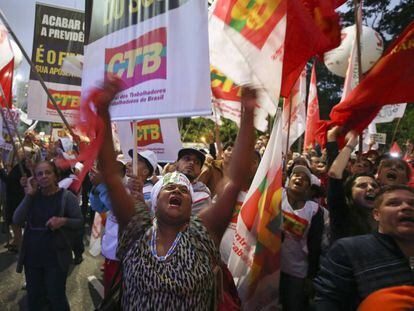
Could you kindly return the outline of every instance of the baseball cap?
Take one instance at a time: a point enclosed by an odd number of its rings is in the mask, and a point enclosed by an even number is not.
[[[144,150],[139,152],[138,153],[138,158],[144,161],[150,172],[150,175],[152,175],[156,168],[158,163],[157,160],[157,158],[154,152],[150,150]],[[132,159],[133,155],[133,151],[131,148],[128,152],[129,155]]]
[[[186,155],[192,154],[196,155],[199,160],[200,160],[201,164],[201,166],[203,166],[205,159],[205,155],[200,150],[193,148],[183,148],[179,150],[178,155],[178,160],[182,157]]]
[[[301,165],[297,165],[293,167],[292,171],[290,176],[291,176],[296,173],[304,173],[308,178],[310,183],[312,184],[312,174],[309,169],[305,166]]]

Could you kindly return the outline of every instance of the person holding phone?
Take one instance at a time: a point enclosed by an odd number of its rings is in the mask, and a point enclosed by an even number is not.
[[[44,161],[36,164],[34,168],[34,176],[29,178],[22,176],[21,183],[25,190],[25,196],[13,215],[13,222],[19,224],[25,224],[25,231],[17,265],[17,272],[21,272],[24,266],[29,307],[30,310],[43,310],[46,300],[50,310],[70,310],[65,291],[66,287],[66,280],[69,266],[72,261],[72,252],[70,242],[71,232],[75,231],[83,226],[83,219],[76,196],[69,191],[62,189],[58,187],[58,175],[56,167],[53,162]]]

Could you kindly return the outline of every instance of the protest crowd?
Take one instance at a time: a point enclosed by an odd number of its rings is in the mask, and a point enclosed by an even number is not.
[[[342,100],[332,111],[327,122],[319,118],[314,64],[308,92],[300,93],[306,85],[306,63],[313,57],[337,47],[341,42],[330,41],[323,48],[302,55],[303,65],[293,68],[286,64],[295,41],[286,37],[282,43],[272,37],[268,40],[253,36],[254,46],[286,49],[282,68],[291,71],[285,76],[277,62],[279,52],[275,52],[270,63],[280,70],[279,86],[275,89],[272,75],[244,68],[258,66],[247,56],[235,65],[241,72],[233,75],[236,82],[227,97],[217,90],[216,79],[221,79],[221,69],[231,73],[225,63],[245,52],[250,56],[267,56],[240,49],[219,66],[218,54],[211,50],[220,40],[210,38],[211,84],[214,118],[227,117],[237,123],[237,137],[233,140],[221,141],[218,122],[215,131],[202,145],[190,144],[169,149],[174,161],[161,160],[159,150],[140,146],[145,130],[137,131],[133,122],[122,129],[113,121],[139,119],[126,117],[137,111],[122,108],[146,92],[130,93],[129,102],[125,91],[134,87],[131,76],[149,72],[160,79],[167,69],[163,59],[166,49],[160,42],[133,50],[139,69],[131,70],[132,52],[123,50],[156,36],[164,36],[162,27],[117,48],[106,48],[105,62],[105,76],[89,84],[80,104],[82,117],[67,126],[65,118],[57,136],[36,132],[36,125],[24,131],[10,130],[14,121],[5,116],[12,107],[0,75],[3,126],[7,127],[9,138],[7,149],[0,143],[0,211],[7,252],[15,255],[16,271],[24,282],[28,310],[76,310],[69,302],[66,282],[77,274],[69,271],[91,259],[99,262],[103,292],[95,310],[281,310],[285,311],[414,310],[414,140],[410,137],[401,149],[394,143],[392,148],[378,148],[378,141],[366,131],[384,105],[414,102],[414,92],[409,80],[413,81],[414,25],[412,22],[365,76],[352,77],[356,63],[350,54]],[[95,79],[94,58],[100,50],[93,46],[105,35],[97,31],[93,15],[88,51],[79,70],[90,70],[81,79]],[[170,98],[166,89],[149,90],[147,100],[154,102],[149,115],[160,115],[160,120],[175,113],[160,111],[155,102]],[[210,36],[227,17],[220,11],[232,5],[232,1],[216,0],[214,18],[209,19]],[[256,22],[281,7],[264,0],[264,13],[258,17],[253,5],[242,9]],[[283,107],[270,112],[268,95],[277,92]],[[268,19],[268,36],[277,36],[281,18]],[[65,19],[63,28],[82,29],[76,19]],[[237,116],[228,117],[224,111],[229,99],[233,102]],[[319,3],[322,16],[339,22]],[[240,23],[238,31],[250,40],[250,33]],[[406,71],[393,76],[390,64]],[[392,76],[385,85],[381,78],[381,71]],[[180,101],[193,100],[193,94],[187,96],[179,93]],[[147,134],[159,143],[168,136],[163,136]],[[335,8],[345,1],[315,1],[329,3]],[[211,113],[210,97],[198,100],[207,102],[207,111]],[[172,12],[188,5],[178,1]],[[299,106],[304,93],[310,97],[303,100],[303,116]],[[402,89],[396,97],[386,89]],[[177,111],[174,116],[190,116],[186,111]],[[188,60],[184,53],[176,64]],[[59,20],[46,19],[49,26]],[[95,0],[89,9],[97,10]],[[160,74],[156,66],[165,66]],[[125,128],[128,140],[134,143],[125,143]]]

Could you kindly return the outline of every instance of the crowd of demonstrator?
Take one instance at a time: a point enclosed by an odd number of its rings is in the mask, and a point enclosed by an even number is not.
[[[103,282],[107,299],[112,296],[111,285],[121,283],[121,304],[123,310],[212,310],[218,306],[222,310],[240,310],[242,305],[227,267],[231,246],[227,241],[234,235],[237,217],[260,162],[268,140],[266,134],[256,138],[253,126],[255,91],[245,88],[242,93],[243,112],[239,132],[235,141],[224,144],[222,153],[192,148],[177,149],[177,161],[164,166],[158,163],[156,154],[147,150],[138,153],[138,174],[134,174],[131,163],[114,150],[107,103],[118,91],[117,81],[108,81],[101,93],[103,105],[98,106],[98,113],[105,123],[105,138],[96,163],[83,180],[78,179],[83,166],[80,162],[65,171],[57,167],[55,159],[75,157],[77,150],[67,137],[46,146],[33,131],[25,134],[23,144],[4,158],[0,172],[2,216],[10,239],[6,245],[9,251],[18,253],[17,272],[24,271],[30,310],[42,310],[46,304],[53,310],[70,310],[65,291],[68,269],[71,264],[81,264],[83,259],[85,227],[93,223],[95,212],[102,215],[103,223],[101,252],[103,257]],[[328,131],[326,149],[308,147],[303,153],[290,153],[284,159],[283,189],[281,206],[283,218],[280,270],[279,303],[281,310],[407,310],[414,310],[414,154],[413,141],[407,141],[405,155],[401,157],[370,150],[362,154],[354,154],[359,140],[355,132],[346,133],[345,144],[340,150],[337,140],[343,129],[335,127]],[[224,294],[227,298],[227,306],[218,298]],[[220,284],[217,271],[224,277]]]

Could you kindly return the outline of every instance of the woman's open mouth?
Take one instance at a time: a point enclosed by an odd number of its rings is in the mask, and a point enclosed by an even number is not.
[[[169,200],[169,207],[172,208],[179,208],[181,205],[182,201],[180,197],[176,196],[171,196]]]
[[[372,193],[368,193],[370,194],[366,194],[364,198],[365,200],[373,202],[375,199],[376,195]]]
[[[414,216],[404,216],[400,217],[398,222],[402,225],[407,226],[411,226],[409,227],[413,226],[414,228]]]
[[[397,178],[398,177],[396,172],[394,171],[389,171],[388,173],[387,171],[386,177],[388,180],[395,181]]]

